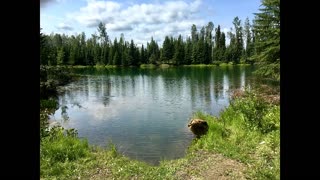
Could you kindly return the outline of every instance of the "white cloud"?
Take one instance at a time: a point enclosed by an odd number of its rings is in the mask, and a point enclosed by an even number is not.
[[[64,23],[60,23],[59,25],[58,23],[57,29],[70,31],[74,29],[74,28],[69,25],[68,25]]]
[[[118,2],[110,1],[104,1],[88,0],[86,6],[79,9],[79,11],[68,14],[67,16],[70,20],[74,20],[80,24],[88,28],[97,28],[100,21],[104,22],[106,24],[107,32],[112,40],[123,32],[127,40],[134,39],[135,43],[140,44],[146,44],[147,41],[150,41],[151,36],[158,39],[161,43],[165,36],[168,35],[176,36],[180,34],[184,37],[188,35],[191,28],[192,24],[196,24],[199,29],[207,23],[202,19],[199,18],[196,14],[199,10],[201,4],[201,0],[196,0],[189,3],[182,1],[168,1],[161,3],[154,3],[130,4],[127,6]]]
[[[230,30],[230,28],[224,28],[223,27],[222,32],[224,32],[227,37],[227,32],[231,31]]]
[[[121,5],[119,3],[110,1],[91,1],[91,0],[86,3],[88,3],[86,7],[80,8],[80,11],[72,13],[66,16],[77,21],[81,24],[85,26],[90,27],[96,26],[97,27],[100,21],[107,22],[105,21],[112,22],[113,22],[115,18],[119,13]]]

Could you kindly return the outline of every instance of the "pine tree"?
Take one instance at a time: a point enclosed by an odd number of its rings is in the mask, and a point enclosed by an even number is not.
[[[141,53],[140,58],[140,63],[142,64],[146,64],[146,52],[144,51],[146,51],[143,44],[142,45],[141,50],[140,55]]]
[[[128,65],[136,65],[135,56],[135,46],[133,41],[132,39],[130,44],[128,56],[129,57],[128,60]]]
[[[197,29],[195,24],[193,24],[191,28],[191,35],[192,43],[194,44],[198,42],[198,34]]]
[[[246,18],[244,25],[244,35],[246,39],[246,43],[245,56],[246,62],[250,62],[249,58],[253,55],[254,45],[252,41],[251,28],[250,21],[249,23],[249,18]]]
[[[243,53],[243,36],[242,32],[241,20],[237,17],[235,17],[233,21],[234,26],[235,30],[235,45],[233,61],[236,63],[239,63],[240,61],[240,59]]]
[[[99,37],[101,44],[104,44],[108,43],[109,39],[109,38],[106,31],[105,23],[101,22],[100,22],[98,26],[98,29],[97,29],[99,33]]]
[[[215,25],[211,22],[210,21],[206,27],[205,36],[205,58],[204,63],[207,64],[211,63],[212,57],[212,49],[213,45],[212,40],[212,33],[214,26]]]
[[[185,56],[184,64],[189,64],[187,65],[191,64],[192,60],[192,42],[190,38],[191,37],[188,37],[186,42],[185,45],[185,51],[184,51],[185,53],[184,58]]]
[[[185,63],[183,62],[184,60],[184,48],[182,38],[180,34],[178,38],[178,39],[175,43],[175,50],[173,59],[174,63],[174,64],[179,65]]]
[[[225,33],[223,32],[222,31],[219,43],[220,49],[219,55],[220,59],[220,61],[225,61],[226,59],[225,55],[226,49],[226,42]]]
[[[147,51],[148,57],[147,55],[148,62],[149,64],[153,64],[157,63],[160,57],[160,52],[158,44],[153,40],[153,37],[151,37],[151,42],[149,43],[151,44],[147,43]]]
[[[226,59],[225,58],[226,62],[231,62],[235,60],[233,59],[235,59],[237,55],[236,50],[236,37],[234,33],[232,33],[232,28],[231,27],[231,31],[228,32],[228,36],[230,40],[229,46],[226,49],[225,55]]]
[[[57,54],[57,65],[63,65],[64,61],[63,63],[65,54],[63,48],[64,47],[62,47],[58,49]]]
[[[262,6],[264,6],[260,9],[260,13],[255,13],[255,26],[254,24],[255,38],[256,54],[253,58],[258,62],[259,68],[256,73],[257,74],[267,78],[271,78],[276,80],[280,80],[280,0],[262,0]]]
[[[215,36],[215,41],[214,54],[213,59],[216,61],[221,61],[222,59],[220,55],[221,53],[220,54],[221,50],[221,36],[220,25],[218,25],[218,26],[215,31],[216,31]]]
[[[166,36],[164,41],[163,43],[161,57],[161,61],[164,63],[168,63],[170,59],[171,60],[173,57],[174,52],[173,49],[174,51],[173,43],[172,45],[171,41],[168,36]]]

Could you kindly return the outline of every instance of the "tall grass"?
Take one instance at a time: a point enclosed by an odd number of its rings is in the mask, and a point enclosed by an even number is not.
[[[58,176],[62,174],[66,177],[70,176],[77,170],[73,168],[74,164],[72,162],[89,156],[90,151],[88,143],[86,140],[81,140],[77,138],[77,133],[74,129],[66,130],[61,127],[57,126],[50,129],[50,130],[47,136],[41,139],[40,150],[40,176],[50,177],[53,176],[53,177]]]
[[[238,98],[231,102],[230,106],[220,113],[220,117],[213,117],[210,115],[200,112],[196,113],[195,117],[207,120],[209,126],[209,130],[207,134],[201,138],[194,141],[190,148],[191,151],[202,149],[221,153],[226,156],[241,161],[249,166],[247,174],[249,178],[258,179],[280,179],[280,109],[279,105],[274,105],[265,101],[253,92],[246,92],[244,96]]]

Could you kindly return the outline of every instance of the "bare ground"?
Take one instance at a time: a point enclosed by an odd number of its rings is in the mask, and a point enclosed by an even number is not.
[[[234,160],[227,158],[220,154],[216,154],[203,151],[196,153],[200,155],[197,155],[191,159],[189,163],[179,171],[176,174],[176,178],[180,180],[186,180],[184,179],[193,180],[224,180],[235,179],[239,180],[246,179],[244,172],[246,170],[246,166],[243,164]]]
[[[228,158],[223,156],[223,155],[210,152],[202,151],[197,151],[193,157],[189,159],[186,163],[178,168],[173,179],[182,180],[234,180],[232,179],[241,180],[246,179],[244,171],[246,170],[245,164],[239,162]],[[107,167],[101,167],[96,169],[95,173],[90,173],[89,177],[85,178],[84,179],[98,180],[107,179],[113,179],[111,172]],[[136,179],[140,179],[138,174],[131,176],[130,180]],[[84,178],[80,178],[78,179],[82,179]]]

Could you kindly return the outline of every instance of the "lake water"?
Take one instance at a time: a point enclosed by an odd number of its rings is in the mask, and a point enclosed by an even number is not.
[[[78,130],[79,137],[87,138],[90,144],[105,147],[110,142],[116,145],[119,152],[131,158],[141,160],[154,165],[158,164],[161,159],[174,159],[183,157],[194,136],[187,126],[193,114],[197,111],[202,111],[217,116],[229,103],[229,89],[242,88],[254,82],[250,78],[255,67],[249,66],[244,67],[234,66],[232,67],[179,67],[151,69],[129,68],[117,68],[100,70],[91,68],[76,70],[84,77],[64,87],[66,90],[64,94],[59,96],[60,107],[51,118],[67,128],[74,128]]]

